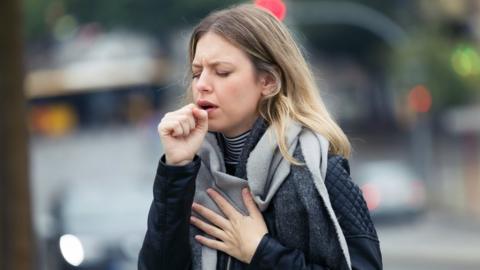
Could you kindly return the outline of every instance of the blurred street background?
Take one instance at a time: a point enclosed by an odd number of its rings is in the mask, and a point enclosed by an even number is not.
[[[342,0],[330,1],[256,1],[286,8],[285,23],[294,33],[315,73],[325,102],[353,143],[354,153],[350,161],[352,178],[362,189],[377,227],[383,254],[385,269],[480,269],[480,0]],[[187,41],[192,27],[209,12],[245,1],[185,0],[170,1],[145,0],[88,1],[74,0],[23,0],[23,24],[25,84],[28,107],[30,176],[37,270],[69,269],[136,269],[136,259],[145,231],[156,166],[162,152],[156,128],[164,113],[177,108],[187,85]]]

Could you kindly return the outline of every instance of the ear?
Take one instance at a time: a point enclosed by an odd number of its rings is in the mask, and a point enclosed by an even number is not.
[[[276,79],[275,78],[272,74],[268,73],[265,73],[260,76],[260,85],[262,89],[261,94],[264,96],[271,94],[274,90],[277,83]]]

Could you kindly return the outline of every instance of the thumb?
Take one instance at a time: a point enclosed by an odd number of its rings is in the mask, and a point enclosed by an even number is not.
[[[248,211],[250,216],[256,216],[261,215],[261,213],[253,198],[248,188],[244,188],[242,191],[242,195],[244,203]]]
[[[207,111],[201,109],[195,108],[193,108],[192,111],[194,116],[197,120],[197,126],[199,130],[208,130],[208,115]]]

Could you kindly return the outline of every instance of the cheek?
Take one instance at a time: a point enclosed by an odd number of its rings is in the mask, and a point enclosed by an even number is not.
[[[248,89],[248,86],[242,86],[235,89],[229,89],[231,90],[228,95],[224,96],[225,100],[227,104],[227,108],[233,115],[240,116],[246,116],[256,112],[257,104],[260,98],[261,97],[252,90],[254,89]]]
[[[240,105],[247,106],[253,105],[258,98],[256,91],[251,84],[247,84],[244,82],[239,81],[228,85],[229,87],[224,88],[223,95],[224,99],[228,99],[229,101]]]
[[[259,99],[260,95],[260,91],[255,83],[254,78],[247,76],[243,75],[237,77],[229,83],[232,95],[238,100],[245,101],[245,102],[254,103]]]
[[[194,103],[197,98],[197,91],[194,90],[193,83],[189,90],[191,95],[193,99],[193,101]]]

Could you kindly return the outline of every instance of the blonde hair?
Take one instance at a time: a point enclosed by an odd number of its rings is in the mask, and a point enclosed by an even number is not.
[[[258,106],[258,112],[268,123],[273,126],[281,153],[286,159],[295,164],[300,164],[288,152],[288,148],[285,137],[288,119],[292,119],[297,121],[307,128],[324,136],[330,142],[329,153],[341,155],[348,158],[351,152],[351,146],[345,134],[331,117],[318,93],[318,89],[311,71],[295,41],[284,24],[280,22],[269,12],[250,4],[244,4],[227,9],[214,12],[202,20],[195,28],[191,36],[189,48],[189,59],[191,64],[195,55],[196,47],[199,40],[205,33],[210,32],[220,35],[232,44],[245,52],[252,62],[258,75],[262,73],[270,74],[275,80],[275,89],[268,95],[262,98]],[[191,91],[187,91],[187,98],[192,99]]]

